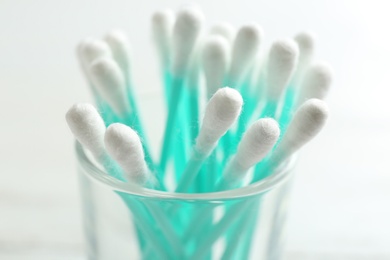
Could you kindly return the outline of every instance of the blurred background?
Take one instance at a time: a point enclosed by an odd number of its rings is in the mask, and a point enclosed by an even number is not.
[[[64,119],[65,112],[74,102],[92,101],[75,56],[75,46],[84,36],[101,37],[111,28],[122,28],[128,33],[133,45],[135,82],[139,94],[160,99],[161,91],[157,79],[157,64],[151,42],[149,23],[151,12],[161,7],[177,8],[186,1],[82,0],[52,1],[1,0],[0,5],[0,243],[0,259],[84,259],[79,194],[72,137]],[[264,27],[267,47],[274,39],[292,36],[303,29],[313,31],[318,36],[316,58],[332,63],[335,73],[335,80],[328,100],[331,111],[331,117],[325,131],[303,150],[298,164],[288,226],[289,238],[286,253],[286,260],[325,259],[381,260],[390,259],[390,167],[387,158],[390,154],[390,67],[389,0],[299,0],[295,1],[279,0],[268,1],[240,0],[196,1],[203,9],[210,24],[217,21],[230,21],[237,26],[256,20]],[[143,103],[143,111],[150,124],[163,124],[163,118],[155,118],[154,112],[160,108],[158,103],[152,106]],[[150,135],[160,136],[159,128],[149,127]]]

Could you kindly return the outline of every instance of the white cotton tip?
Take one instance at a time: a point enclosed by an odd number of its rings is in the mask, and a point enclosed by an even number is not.
[[[175,16],[174,12],[170,9],[165,9],[157,11],[153,14],[152,19],[152,36],[162,63],[165,67],[169,61],[169,58],[171,50],[172,33],[175,20]]]
[[[235,35],[235,29],[230,23],[224,22],[221,22],[217,23],[211,27],[210,32],[211,35],[218,35],[224,37],[228,42],[230,44],[232,43]]]
[[[233,43],[232,52],[231,66],[229,72],[228,79],[229,79],[228,83],[232,85],[232,87],[236,87],[237,84],[239,84],[243,77],[250,67],[255,59],[259,49],[261,41],[263,37],[263,32],[260,26],[254,23],[253,24],[247,25],[240,28]]]
[[[172,54],[173,58],[172,63],[172,72],[174,76],[183,76],[186,71],[193,50],[198,37],[201,31],[203,23],[204,17],[203,13],[197,8],[193,7],[186,7],[179,11],[177,15],[173,30],[172,47]]]
[[[272,118],[263,118],[253,123],[245,133],[240,142],[237,149],[236,160],[242,169],[247,170],[254,165],[262,160],[273,147],[278,139],[280,134],[279,124]]]
[[[274,42],[271,47],[269,54],[266,74],[267,94],[268,99],[275,101],[279,100],[289,82],[292,75],[296,67],[299,51],[297,44],[293,41],[289,39],[285,39]]]
[[[84,39],[77,45],[77,55],[80,65],[81,68],[84,74],[88,81],[92,81],[89,73],[89,67],[92,62],[96,59],[103,57],[109,57],[111,56],[111,52],[109,46],[103,42],[89,37]]]
[[[130,69],[131,63],[131,50],[129,41],[126,35],[123,31],[119,30],[112,30],[105,36],[105,40],[111,49],[113,58],[118,64],[122,70],[123,74],[126,75],[128,74]]]
[[[204,44],[202,54],[202,63],[206,80],[207,90],[208,97],[211,97],[219,88],[223,87],[224,80],[227,70],[229,62],[229,45],[225,38],[221,36],[216,35],[208,38]]]
[[[91,38],[86,39],[80,43],[78,52],[84,64],[88,69],[88,67],[91,63],[97,59],[104,57],[110,57],[111,55],[111,51],[109,46],[104,41],[89,39]]]
[[[87,73],[87,69],[86,65],[84,61],[83,54],[83,49],[86,44],[93,41],[93,39],[89,37],[88,37],[86,38],[85,38],[78,43],[76,49],[76,54],[80,65],[82,69],[86,76],[88,76]]]
[[[298,44],[299,50],[299,55],[298,70],[303,72],[305,69],[310,63],[312,59],[314,53],[315,43],[315,37],[312,33],[308,32],[301,32],[294,37],[295,42]]]
[[[277,149],[275,157],[284,157],[282,158],[276,158],[281,159],[286,158],[290,156],[311,140],[320,132],[324,125],[328,117],[328,107],[326,103],[318,99],[311,99],[303,103],[296,112],[291,122],[286,131],[286,132]]]
[[[103,163],[105,153],[104,144],[104,136],[106,128],[104,123],[101,117],[95,107],[89,104],[75,104],[70,108],[66,114],[66,120],[69,127],[75,137],[83,146],[87,148],[100,163]]]
[[[229,87],[225,87],[218,90],[209,101],[206,107],[205,113],[199,135],[196,141],[195,149],[204,154],[208,155],[216,145],[220,137],[224,135],[237,119],[241,111],[243,103],[243,99],[238,91]]]
[[[146,163],[144,159],[144,153],[141,141],[137,133],[131,128],[125,125],[118,123],[114,123],[108,127],[104,137],[104,143],[108,153],[121,167],[124,170],[126,179],[132,182],[142,186],[149,181],[149,171]]]
[[[200,72],[201,65],[200,48],[201,43],[199,42],[198,42],[193,51],[189,62],[187,75],[188,85],[189,88],[199,88]]]
[[[131,109],[125,94],[125,81],[124,76],[119,66],[113,59],[109,58],[101,58],[92,63],[90,67],[90,72],[92,81],[94,85],[98,91],[100,95],[114,110],[118,115],[123,116],[127,114],[131,113]]]
[[[250,168],[261,161],[272,149],[280,136],[280,129],[278,123],[274,119],[268,118],[264,118],[259,120],[258,120],[250,126],[243,136],[238,146],[236,155],[233,158],[228,164],[224,172],[223,181],[228,185],[234,185],[234,183],[239,183],[243,179]]]
[[[303,78],[298,100],[298,104],[302,103],[308,99],[314,98],[323,100],[327,95],[329,91],[333,76],[333,72],[331,67],[327,63],[322,62],[310,65],[305,74]]]

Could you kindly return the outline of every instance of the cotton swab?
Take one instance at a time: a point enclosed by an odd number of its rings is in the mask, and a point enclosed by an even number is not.
[[[173,28],[175,21],[175,15],[173,11],[169,9],[164,9],[154,13],[151,20],[152,34],[153,41],[156,48],[159,59],[161,73],[163,80],[163,84],[166,101],[169,104],[169,99],[171,83],[171,76],[170,69],[171,65],[172,47],[172,38]]]
[[[217,90],[223,86],[224,81],[225,77],[229,64],[229,44],[226,39],[221,36],[210,36],[204,44],[202,54],[202,65],[206,81],[207,98],[210,98]]]
[[[104,138],[105,146],[109,155],[118,162],[124,171],[125,178],[131,182],[144,187],[155,187],[157,183],[154,176],[150,172],[144,158],[144,153],[140,139],[137,133],[131,128],[125,125],[118,123],[113,123],[107,129]]]
[[[325,102],[318,99],[310,99],[304,103],[299,108],[293,118],[283,138],[272,156],[273,160],[277,160],[286,159],[315,137],[321,130],[325,124],[329,114],[328,108]]]
[[[80,43],[78,47],[78,51],[77,51],[80,62],[85,70],[88,71],[88,68],[93,61],[100,58],[105,57],[111,57],[112,53],[111,54],[111,50],[108,45],[104,42],[99,40],[95,40],[90,38],[86,38]]]
[[[237,153],[228,164],[215,190],[224,190],[242,187],[243,181],[248,174],[250,168],[262,161],[270,152],[278,140],[280,133],[279,125],[273,118],[263,118],[253,123],[245,133],[238,145]],[[241,244],[250,243],[250,241],[245,241],[243,236],[245,232],[249,232],[247,239],[251,239],[251,234],[257,219],[257,211],[259,207],[256,202],[252,204],[255,212],[251,214],[245,214],[240,222],[245,224],[236,224],[237,227],[230,233],[226,239],[231,246],[225,249],[222,259],[229,259],[234,251],[239,247],[239,243],[230,243],[229,242],[235,240],[239,237],[242,241]],[[225,214],[236,214],[235,212],[231,212],[230,208],[226,208]]]
[[[293,41],[289,39],[284,39],[273,42],[269,52],[267,63],[265,67],[265,85],[263,93],[264,97],[264,103],[260,115],[256,116],[259,118],[269,117],[276,118],[276,114],[280,100],[285,90],[296,67],[299,52],[297,44]],[[239,138],[245,130],[248,120],[251,115],[250,112],[256,108],[258,100],[251,98],[247,98],[249,101],[244,109],[243,115],[240,119],[239,127],[237,133],[237,138]]]
[[[105,124],[98,111],[92,105],[83,103],[75,104],[70,108],[66,114],[66,121],[75,138],[85,147],[91,152],[94,157],[105,169],[109,174],[123,181],[124,179],[121,172],[114,161],[110,158],[105,149],[104,140],[104,136],[106,129]]]
[[[126,85],[130,85],[130,76],[131,58],[131,54],[130,45],[126,35],[121,31],[116,29],[111,31],[105,36],[105,40],[109,46],[112,52],[113,59],[114,59],[121,69],[126,81]]]
[[[299,50],[299,55],[298,60],[297,67],[288,87],[285,94],[283,104],[283,108],[282,112],[280,116],[280,121],[283,132],[286,126],[289,122],[294,111],[296,107],[297,99],[298,92],[302,82],[302,77],[306,72],[307,68],[311,63],[313,58],[315,45],[315,38],[313,34],[308,32],[301,32],[294,37],[294,41],[297,43]]]
[[[131,182],[144,187],[152,188],[160,185],[155,178],[150,172],[144,159],[144,154],[140,138],[134,130],[127,126],[119,123],[116,123],[109,126],[104,137],[104,140],[108,153],[117,161],[124,171],[126,178]],[[183,250],[180,246],[180,243],[175,232],[172,227],[172,225],[166,217],[167,216],[161,216],[160,210],[153,205],[149,204],[144,205],[152,215],[155,221],[159,224],[159,228],[163,231],[164,239],[168,240],[175,251],[175,255],[179,256],[183,254]]]
[[[225,87],[217,91],[208,103],[206,109],[201,128],[195,144],[189,161],[176,189],[176,192],[183,192],[187,190],[198,173],[203,162],[216,146],[219,140],[227,131],[236,120],[239,115],[240,114],[243,102],[242,98],[238,91],[227,87]]]
[[[143,138],[143,145],[146,155],[146,159],[150,168],[154,169],[154,165],[145,133],[143,131],[141,123],[136,112],[132,109],[136,107],[134,103],[132,107],[126,94],[126,83],[122,72],[118,64],[112,58],[100,58],[92,63],[90,67],[90,72],[92,80],[102,98],[112,107],[116,114],[120,117],[121,121],[135,128]]]
[[[122,118],[128,118],[132,113],[132,111],[129,102],[126,98],[126,92],[125,79],[123,74],[119,66],[113,59],[109,58],[101,58],[96,60],[91,64],[89,69],[90,71],[91,79],[98,92],[103,99],[109,104],[118,116]]]
[[[260,117],[266,117],[264,116],[274,117],[277,109],[278,103],[296,67],[298,58],[299,50],[297,44],[293,41],[289,39],[285,39],[274,42],[270,50],[268,60],[266,75],[266,103],[264,108]]]
[[[318,62],[309,66],[303,78],[297,103],[299,105],[303,103],[306,99],[315,98],[323,100],[327,95],[329,91],[330,86],[332,82],[333,73],[331,67],[326,63],[322,62]]]
[[[279,137],[280,131],[278,123],[273,118],[264,118],[258,120],[249,127],[238,146],[236,155],[231,160],[227,166],[220,180],[216,190],[225,189],[230,189],[238,186],[244,178],[249,169],[259,162],[271,151]]]
[[[301,32],[294,37],[294,41],[298,44],[299,50],[299,56],[297,68],[296,73],[297,71],[296,75],[292,81],[293,85],[299,84],[303,73],[305,73],[306,68],[310,65],[314,54],[315,42],[315,37],[312,33],[308,32]]]
[[[225,85],[235,88],[240,90],[245,100],[248,95],[248,84],[246,84],[246,77],[251,68],[258,53],[263,36],[263,32],[260,26],[255,23],[251,23],[240,28],[237,33],[232,45],[231,52],[231,60],[229,69],[225,79]],[[231,151],[232,134],[229,131],[226,136],[222,139],[224,157],[226,158],[230,155]],[[246,110],[245,108],[241,118],[246,118]],[[242,124],[238,124],[239,128]],[[225,163],[225,159],[223,163]]]
[[[86,38],[80,42],[77,47],[77,56],[83,73],[89,84],[94,98],[96,103],[100,110],[104,112],[107,110],[105,102],[102,99],[93,85],[90,74],[89,69],[90,64],[95,60],[104,57],[111,57],[111,51],[109,47],[105,42],[92,39],[93,38]]]
[[[145,187],[154,188],[162,185],[157,181],[148,168],[144,158],[144,154],[140,138],[134,130],[127,126],[119,123],[116,123],[109,126],[104,137],[104,142],[108,153],[117,161],[124,171],[126,179],[135,184]],[[158,224],[164,235],[164,239],[168,240],[174,251],[174,255],[179,256],[183,254],[183,249],[179,246],[179,242],[176,234],[166,216],[161,216],[159,209],[150,204],[145,204],[146,209],[151,213],[154,219]],[[129,204],[137,208],[140,206],[136,203],[132,202]]]
[[[232,50],[232,55],[230,68],[228,74],[227,81],[224,83],[234,88],[239,88],[242,81],[244,77],[250,66],[253,62],[259,49],[260,44],[263,37],[263,32],[261,28],[258,24],[254,23],[240,28],[233,43]]]
[[[172,74],[176,77],[182,77],[186,72],[191,56],[192,51],[195,46],[197,40],[203,25],[204,16],[202,12],[198,9],[194,7],[186,7],[179,11],[176,17],[176,21],[174,25],[172,39]]]
[[[100,116],[98,112],[92,105],[88,104],[80,104],[82,103],[73,105],[67,112],[66,115],[66,120],[69,127],[76,139],[85,147],[90,151],[96,160],[100,163],[104,165],[106,164],[107,156],[104,146],[103,140],[106,128],[103,120]]]
[[[93,39],[88,37],[86,38],[85,38],[79,42],[76,48],[76,52],[77,58],[79,62],[80,67],[83,73],[89,84],[91,84],[90,79],[88,72],[88,68],[89,62],[86,61],[87,58],[85,57],[84,56],[83,50],[85,46],[86,45],[93,41]],[[109,52],[109,49],[108,50]]]
[[[171,67],[172,79],[170,91],[171,91],[169,101],[170,101],[163,141],[160,164],[161,171],[164,173],[166,168],[167,162],[170,155],[170,149],[172,136],[176,125],[177,112],[182,94],[183,88],[184,78],[186,74],[190,58],[203,24],[203,14],[197,9],[193,7],[188,7],[181,10],[177,15],[176,21],[173,29],[172,44],[172,65]]]
[[[282,139],[275,150],[272,155],[263,166],[265,165],[269,168],[264,170],[264,167],[257,167],[254,180],[257,181],[271,174],[273,170],[277,168],[280,164],[288,159],[292,155],[316,136],[322,129],[328,117],[328,108],[325,102],[318,99],[309,99],[298,108]]]
[[[125,33],[120,30],[112,30],[105,36],[105,40],[111,48],[113,55],[114,60],[115,60],[121,69],[124,76],[125,82],[125,89],[126,97],[129,101],[133,115],[134,125],[136,129],[144,140],[145,141],[147,140],[143,126],[141,121],[139,115],[137,100],[136,96],[133,90],[133,86],[131,72],[131,55],[130,44]]]
[[[152,36],[156,47],[160,62],[162,68],[168,68],[170,63],[172,48],[171,43],[172,45],[172,33],[175,20],[175,16],[174,12],[170,9],[164,9],[154,13],[152,17]],[[168,72],[164,69],[164,72]]]
[[[235,36],[235,29],[230,23],[224,22],[220,22],[213,25],[210,30],[210,35],[218,35],[223,37],[228,41],[229,45],[232,43]]]
[[[221,35],[215,34],[211,34],[204,42],[202,51],[201,56],[201,62],[203,69],[203,73],[205,77],[206,85],[206,100],[209,100],[216,91],[223,86],[228,67],[229,67],[230,43]],[[207,163],[207,170],[200,173],[198,180],[200,186],[202,191],[204,191],[208,183],[214,183],[212,176],[206,176],[206,171],[215,173],[218,171],[218,166],[216,160],[216,151],[209,156]],[[217,177],[217,173],[216,175],[213,177]]]

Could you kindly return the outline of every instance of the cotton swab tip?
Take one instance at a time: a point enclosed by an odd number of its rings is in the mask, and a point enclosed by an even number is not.
[[[160,31],[161,29],[165,29],[170,27],[173,23],[175,19],[175,15],[173,11],[170,9],[163,9],[156,11],[152,16],[152,24],[153,30]]]
[[[137,133],[131,128],[125,125],[118,123],[114,123],[109,126],[104,137],[104,141],[107,151],[118,163],[122,168],[124,170],[126,179],[139,185],[144,185],[149,181],[148,174],[148,169],[146,163],[144,159],[144,153],[141,141]]]
[[[327,104],[323,101],[318,99],[310,99],[301,105],[296,112],[290,124],[287,129],[285,134],[277,149],[279,153],[282,153],[284,157],[288,157],[298,150],[304,145],[314,138],[321,130],[325,124],[329,113]]]
[[[278,139],[280,134],[279,124],[272,118],[263,118],[253,123],[245,133],[239,145],[237,150],[236,161],[240,165],[242,169],[248,169],[257,163],[260,162],[273,147]]]
[[[204,70],[207,86],[207,92],[209,97],[217,91],[217,89],[222,87],[224,79],[228,65],[229,45],[225,38],[221,36],[216,35],[208,38],[204,44],[203,48],[202,57],[202,62]]]
[[[107,57],[111,56],[111,51],[109,46],[104,42],[100,40],[96,40],[90,39],[89,38],[84,41],[81,42],[79,46],[79,55],[81,56],[85,66],[89,65],[95,60],[102,57]]]
[[[114,110],[117,114],[121,116],[127,113],[130,113],[130,107],[127,100],[125,96],[125,79],[123,74],[119,66],[113,59],[109,58],[100,58],[91,64],[90,69],[91,78],[99,93],[109,104]]]
[[[95,158],[101,162],[105,153],[103,139],[106,127],[104,123],[97,110],[92,105],[79,103],[80,104],[75,104],[67,111],[66,116],[66,120],[69,127],[76,139],[84,146],[91,151]]]
[[[203,14],[198,8],[191,6],[181,9],[177,14],[176,21],[174,25],[172,42],[173,48],[173,56],[172,73],[177,76],[182,76],[185,71],[186,71],[191,54],[203,25],[204,18]]]
[[[174,12],[170,9],[163,9],[154,13],[152,17],[152,32],[153,38],[159,53],[163,67],[168,65],[164,63],[169,63],[169,56],[171,45],[171,39],[173,27],[175,20],[175,16]]]
[[[206,154],[208,154],[218,141],[220,137],[224,135],[236,120],[241,112],[243,101],[242,97],[238,91],[229,87],[225,87],[218,90],[208,102],[199,135],[196,141],[196,148]]]
[[[315,98],[323,100],[328,94],[331,83],[332,83],[333,73],[332,69],[330,65],[324,62],[317,62],[319,63],[312,64],[307,70],[303,78],[301,91],[300,96],[300,104],[306,99]]]
[[[258,46],[263,37],[263,31],[261,27],[256,23],[250,23],[252,24],[245,25],[240,28],[237,34],[235,44],[234,42],[236,50],[239,51],[244,52],[246,48],[247,49],[256,49]]]
[[[178,34],[183,36],[186,35],[191,35],[194,33],[191,31],[196,31],[200,29],[205,18],[203,12],[198,8],[194,6],[187,6],[183,8],[177,13],[177,16],[175,26],[175,30]]]
[[[229,73],[229,80],[231,84],[237,84],[245,73],[248,67],[254,60],[259,49],[261,41],[263,37],[263,31],[259,25],[255,23],[247,25],[240,28],[233,43],[232,52],[232,60],[231,67]]]
[[[215,36],[211,36],[205,41],[203,49],[203,59],[208,62],[212,62],[215,58],[219,59],[222,55],[223,56],[228,52],[229,48],[229,47],[228,43],[224,37],[217,35],[213,35]]]
[[[233,26],[229,23],[225,22],[220,22],[218,23],[217,23],[211,27],[210,32],[211,35],[218,35],[223,37],[227,40],[229,44],[233,41],[235,34],[235,30]]]
[[[301,32],[294,37],[295,42],[298,44],[301,53],[302,53],[306,55],[310,54],[311,55],[313,53],[315,45],[315,35],[310,32]]]
[[[125,73],[129,73],[128,72],[130,65],[130,59],[131,53],[129,41],[126,35],[122,30],[116,29],[108,32],[105,37],[105,40],[111,49],[112,51],[113,56],[115,60]]]
[[[295,42],[298,44],[300,53],[297,71],[297,77],[299,81],[301,76],[305,71],[308,65],[310,65],[312,58],[314,54],[315,42],[315,37],[312,33],[308,32],[301,32],[294,37]]]
[[[278,100],[282,94],[290,79],[295,69],[297,62],[299,51],[297,44],[293,40],[287,39],[279,40],[273,43],[270,50],[268,64],[267,81],[267,85],[268,97],[272,100]]]

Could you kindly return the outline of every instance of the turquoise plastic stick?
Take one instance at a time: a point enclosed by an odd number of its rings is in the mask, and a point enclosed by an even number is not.
[[[175,191],[176,192],[186,192],[189,188],[193,182],[195,178],[199,172],[202,165],[206,158],[206,156],[205,155],[200,153],[195,150],[193,150],[193,152],[181,178]]]
[[[164,257],[168,259],[172,259],[176,256],[170,250],[169,246],[164,245],[166,240],[157,239],[161,236],[156,235],[156,231],[151,228],[151,224],[146,221],[149,214],[142,209],[142,207],[135,201],[133,201],[127,197],[127,194],[122,193],[118,191],[116,192],[124,201],[132,214],[134,223],[141,232],[140,233],[145,236],[145,241],[147,246],[150,246],[156,251],[157,255]]]
[[[277,101],[270,100],[268,101],[267,101],[265,106],[260,115],[259,118],[269,117],[271,118],[275,118],[276,111],[277,107]]]
[[[229,246],[225,248],[224,254],[222,255],[221,260],[240,259],[248,259],[245,253],[249,253],[250,247],[252,244],[252,235],[256,228],[257,212],[255,213],[247,213],[242,215],[244,215],[243,219],[239,220],[235,225],[231,232],[228,233],[226,239]]]
[[[196,250],[192,256],[188,259],[193,260],[202,259],[205,255],[211,251],[213,245],[229,227],[231,227],[233,221],[237,220],[239,215],[246,211],[252,206],[253,199],[241,203],[237,203],[231,207],[230,213],[224,215],[220,221],[216,224],[208,231],[206,236],[204,236],[202,241],[198,245]]]
[[[164,175],[169,157],[171,153],[172,138],[176,124],[177,116],[178,112],[177,110],[179,106],[180,101],[183,90],[183,78],[173,78],[171,92],[171,96],[168,111],[168,116],[166,121],[166,125],[163,140],[163,144],[162,148],[160,164],[161,174]]]
[[[190,120],[189,124],[190,128],[190,138],[191,138],[189,143],[192,145],[195,139],[198,135],[199,129],[199,108],[198,91],[197,86],[192,86],[191,88],[190,86],[189,97],[188,107],[187,109],[189,110]]]
[[[261,197],[259,197],[258,200],[254,201],[253,208],[255,212],[248,213],[241,216],[241,218],[236,225],[236,227],[233,232],[229,233],[227,239],[227,243],[231,246],[227,249],[221,259],[227,259],[236,257],[238,259],[247,259],[253,244],[253,236],[255,232],[257,226],[260,221],[258,217],[261,209]],[[236,241],[237,237],[241,237],[239,239],[242,243],[228,243],[231,241]]]
[[[188,156],[188,152],[191,146],[189,141],[190,139],[190,131],[188,126],[190,123],[190,116],[187,109],[189,97],[188,89],[184,87],[180,103],[178,107],[178,113],[176,122],[176,126],[173,128],[175,132],[173,135],[174,136],[172,153],[171,154],[171,158],[173,159],[175,175],[175,181],[177,182],[180,178],[181,174],[185,168]]]
[[[294,87],[290,85],[286,92],[284,99],[283,105],[283,109],[280,117],[278,121],[279,121],[280,126],[281,130],[281,133],[284,133],[288,125],[291,120],[293,112],[295,108],[296,96],[296,92]]]
[[[164,69],[162,73],[163,75],[163,79],[164,85],[163,83],[164,89],[164,91],[166,103],[168,106],[171,92],[171,84],[172,78],[171,74],[168,69]]]
[[[139,242],[146,241],[157,251],[163,255],[165,255],[170,258],[172,255],[166,253],[163,246],[161,245],[161,241],[157,240],[157,236],[156,236],[154,231],[150,229],[151,225],[148,222],[150,215],[149,213],[144,211],[141,207],[136,201],[132,201],[126,194],[118,191],[115,191],[122,199],[130,211],[132,215],[137,228],[137,234]],[[119,166],[113,161],[109,157],[103,158],[103,166],[108,174],[122,181],[125,181],[124,177]],[[149,238],[147,239],[143,238],[145,234]],[[145,246],[145,245],[141,243],[141,246]]]

